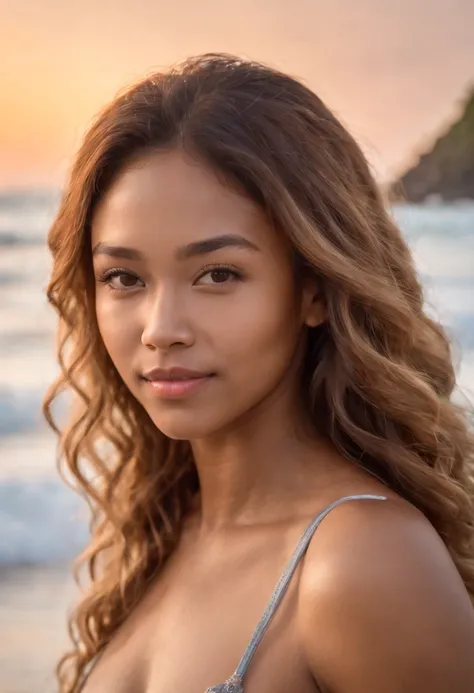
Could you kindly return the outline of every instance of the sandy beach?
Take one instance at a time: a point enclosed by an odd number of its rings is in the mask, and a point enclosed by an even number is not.
[[[67,565],[1,565],[0,570],[0,659],[0,693],[54,693],[57,689],[54,673],[54,669],[59,656],[68,645],[66,625],[67,612],[73,604],[76,589]]]

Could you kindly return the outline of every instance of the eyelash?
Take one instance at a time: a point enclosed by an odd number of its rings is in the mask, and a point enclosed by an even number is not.
[[[207,274],[218,271],[228,272],[233,278],[233,280],[240,280],[243,278],[243,274],[232,265],[223,263],[219,264],[212,264],[202,267],[199,274],[194,281],[194,282],[198,281]],[[218,281],[215,285],[219,285]],[[228,283],[227,281],[222,283]]]
[[[117,289],[112,286],[110,282],[114,277],[124,275],[138,279],[139,279],[136,275],[122,268],[113,268],[105,271],[98,277],[98,281],[106,285],[109,290],[116,292],[126,292],[128,289]],[[135,287],[131,287],[132,289]]]
[[[110,282],[114,277],[124,275],[135,278],[139,281],[139,277],[129,271],[122,268],[111,268],[102,273],[98,278],[98,281],[106,285],[109,290],[116,292],[127,292],[127,288],[121,289],[117,289],[112,286]],[[228,272],[236,280],[242,280],[242,273],[231,265],[223,264],[215,264],[203,267],[194,282],[198,281],[207,274],[218,271]],[[216,281],[215,286],[219,285],[220,283]],[[225,284],[229,282],[221,282]],[[133,290],[135,287],[131,287]]]

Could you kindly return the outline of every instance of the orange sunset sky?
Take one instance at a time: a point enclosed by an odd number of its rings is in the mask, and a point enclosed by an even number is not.
[[[381,179],[390,176],[414,156],[448,120],[454,117],[468,86],[474,82],[474,0],[247,0],[181,0],[175,3],[158,0],[0,0],[0,187],[60,185],[84,131],[97,110],[122,87],[149,72],[193,54],[210,51],[223,51],[261,60],[301,78],[325,100],[359,140]]]

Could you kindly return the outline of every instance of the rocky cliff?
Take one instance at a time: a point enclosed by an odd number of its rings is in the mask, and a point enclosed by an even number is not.
[[[423,154],[415,165],[404,173],[400,178],[391,185],[390,194],[391,199],[402,199],[412,202],[423,202],[431,200],[450,201],[462,199],[474,199],[474,86],[470,92],[465,102],[461,117],[444,133],[438,137],[430,151]]]

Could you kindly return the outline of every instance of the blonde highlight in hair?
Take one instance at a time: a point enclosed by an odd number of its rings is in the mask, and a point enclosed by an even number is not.
[[[187,60],[165,73],[152,74],[118,95],[99,115],[84,138],[48,240],[54,263],[46,296],[59,314],[58,357],[61,373],[44,398],[44,417],[59,436],[62,472],[87,499],[92,513],[90,545],[78,560],[76,577],[81,566],[87,566],[90,585],[69,621],[73,648],[57,665],[61,693],[77,693],[88,669],[143,595],[151,578],[157,575],[176,546],[184,518],[200,486],[189,443],[170,440],[160,432],[120,378],[102,342],[96,321],[90,242],[92,212],[114,180],[131,160],[154,150],[180,148],[201,159],[255,201],[292,244],[298,269],[317,276],[327,309],[327,323],[310,331],[301,388],[319,434],[328,437],[343,455],[371,472],[424,513],[446,544],[470,594],[474,599],[474,441],[467,408],[452,401],[456,381],[449,338],[443,328],[424,312],[423,294],[407,244],[388,212],[359,146],[318,97],[300,82],[269,67],[222,54],[208,54]],[[78,404],[62,432],[53,419],[52,404],[64,389],[73,393]]]

